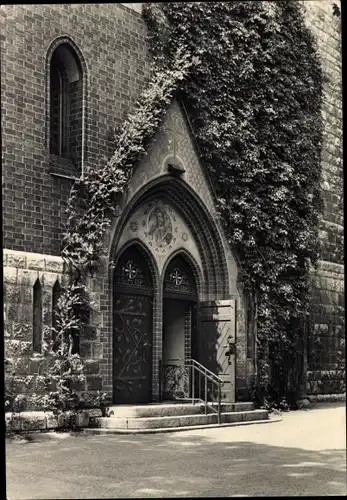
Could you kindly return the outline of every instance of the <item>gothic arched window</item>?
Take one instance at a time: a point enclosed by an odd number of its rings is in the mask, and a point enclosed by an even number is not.
[[[69,43],[61,43],[54,51],[51,58],[50,67],[50,130],[49,145],[51,154],[63,159],[70,161],[72,165],[80,169],[81,167],[82,155],[83,111],[82,113],[83,99],[83,78],[81,62],[75,51]]]
[[[58,310],[57,312],[59,298],[61,297],[62,293],[62,289],[58,280],[57,280],[54,285],[53,289],[52,290],[52,326],[54,329],[52,333],[52,340],[55,341],[56,337],[56,331],[58,328]]]
[[[37,279],[34,285],[33,290],[33,351],[37,353],[41,353],[42,345],[42,335],[43,331],[42,316],[42,289],[41,284],[39,279]]]

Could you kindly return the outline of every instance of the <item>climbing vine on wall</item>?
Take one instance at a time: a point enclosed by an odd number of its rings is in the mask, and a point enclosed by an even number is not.
[[[322,140],[321,100],[322,88],[322,75],[313,37],[305,25],[303,8],[298,1],[268,2],[231,1],[227,2],[167,2],[159,4],[146,3],[144,15],[148,25],[152,55],[159,65],[166,66],[178,48],[185,47],[200,60],[181,89],[180,96],[187,109],[203,160],[207,166],[216,186],[219,212],[230,243],[237,253],[242,265],[245,291],[257,305],[257,388],[261,398],[296,399],[300,379],[302,342],[310,298],[309,268],[316,263],[319,252],[317,229],[322,203],[320,191],[320,156]]]
[[[189,51],[181,45],[165,68],[160,68],[154,63],[152,70],[152,77],[137,104],[135,111],[127,118],[115,140],[116,144],[114,154],[104,166],[99,168],[89,168],[85,174],[75,182],[71,190],[67,209],[68,221],[63,241],[62,256],[66,264],[66,269],[70,276],[70,282],[64,287],[55,312],[57,326],[51,330],[55,338],[55,342],[49,342],[45,348],[48,353],[54,357],[55,362],[49,373],[49,380],[58,380],[60,390],[56,393],[60,404],[76,395],[73,380],[80,381],[83,377],[83,364],[76,353],[80,334],[83,330],[83,324],[88,322],[89,312],[92,305],[88,299],[88,290],[86,284],[88,273],[105,251],[105,233],[117,211],[122,195],[126,192],[134,167],[146,150],[146,147],[160,125],[164,115],[172,100],[173,96],[192,67],[198,62],[197,58],[191,57]]]
[[[322,202],[319,189],[322,128],[320,109],[321,103],[321,71],[312,36],[305,26],[300,4],[294,1],[270,2],[229,1],[225,2],[174,2],[144,5],[144,16],[149,28],[149,39],[154,62],[153,76],[134,112],[126,121],[116,138],[116,147],[112,157],[102,168],[91,168],[73,186],[68,207],[68,224],[63,244],[62,255],[72,275],[71,284],[65,288],[62,301],[74,298],[76,305],[72,312],[60,307],[60,325],[68,325],[71,320],[75,330],[82,328],[80,305],[86,306],[84,279],[89,268],[103,253],[105,232],[110,225],[121,196],[126,192],[134,167],[146,150],[174,96],[178,95],[185,103],[202,155],[216,186],[219,213],[230,243],[237,252],[242,265],[244,288],[257,306],[257,352],[258,368],[256,386],[262,390],[261,398],[269,397],[271,391],[279,398],[290,395],[298,384],[297,353],[309,304],[309,267],[317,261],[318,252],[317,225]],[[70,355],[74,338],[69,328],[65,328],[66,357]]]
[[[81,271],[87,265],[95,260],[103,253],[104,245],[103,237],[113,218],[116,214],[116,208],[121,196],[126,190],[132,175],[133,168],[146,150],[146,146],[158,128],[175,92],[192,65],[196,63],[197,59],[191,59],[189,52],[183,47],[179,47],[169,65],[154,72],[154,76],[147,89],[143,94],[134,113],[130,115],[122,127],[122,131],[116,138],[116,147],[113,155],[103,168],[89,168],[85,175],[76,181],[72,189],[68,209],[68,227],[65,236],[62,254],[77,271]]]

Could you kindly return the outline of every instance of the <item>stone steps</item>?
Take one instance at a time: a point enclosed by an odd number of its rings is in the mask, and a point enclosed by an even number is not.
[[[163,429],[218,424],[218,417],[217,413],[203,414],[199,412],[194,414],[178,414],[167,416],[147,416],[143,417],[137,416],[120,416],[102,417],[95,419],[95,427],[105,429],[113,429],[117,430],[126,429],[133,430],[146,429]],[[221,416],[221,424],[226,424],[230,423],[255,421],[268,419],[268,412],[265,410],[252,410],[248,411],[223,412]]]
[[[218,414],[209,406],[207,406],[207,412],[205,415],[205,404],[200,402],[195,404],[189,402],[173,402],[155,403],[139,405],[116,405],[109,407],[108,416],[93,419],[93,428],[87,430],[90,432],[102,433],[103,429],[106,433],[113,432],[168,432],[174,430],[210,427],[221,425],[240,425],[255,422],[265,422],[269,421],[268,412],[265,410],[255,410],[253,402],[221,403],[221,421],[218,425]],[[213,406],[216,411],[218,406],[215,402]]]
[[[254,410],[254,403],[250,402],[237,402],[235,403],[221,403],[221,412],[233,412],[246,411],[250,411]],[[213,401],[213,406],[216,410],[218,408],[218,404],[214,402]]]
[[[196,415],[205,413],[205,405],[202,403],[193,404],[189,402],[187,403],[155,403],[144,405],[114,405],[109,408],[109,416],[112,418],[119,418],[123,417],[130,418],[153,417],[165,417],[191,415]],[[237,403],[221,403],[221,413],[232,412],[250,411],[254,410],[254,404],[250,402],[241,402]],[[213,414],[214,412],[208,405],[207,410],[209,414]],[[215,402],[212,406],[217,410],[218,406]]]
[[[101,428],[88,428],[84,429],[84,433],[89,434],[99,435],[122,434],[134,435],[139,434],[149,434],[162,433],[179,432],[196,430],[205,429],[209,429],[238,426],[266,424],[280,422],[282,421],[282,417],[272,417],[264,420],[260,420],[244,421],[228,423],[215,424],[211,424],[188,426],[172,427],[164,428],[142,429],[123,429]]]

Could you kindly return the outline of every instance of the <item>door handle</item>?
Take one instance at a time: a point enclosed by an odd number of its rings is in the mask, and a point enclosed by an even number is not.
[[[230,358],[231,358],[232,355],[235,354],[235,344],[231,342],[232,338],[230,335],[227,340],[228,340],[228,344],[223,345],[223,348],[227,348],[228,349],[225,353],[225,356],[228,356],[228,364],[230,365],[232,363]]]

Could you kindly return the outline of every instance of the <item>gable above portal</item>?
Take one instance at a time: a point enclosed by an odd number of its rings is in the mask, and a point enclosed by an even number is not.
[[[197,152],[189,125],[178,102],[174,100],[167,112],[162,124],[152,141],[146,155],[135,168],[129,189],[127,203],[135,195],[137,191],[153,180],[161,176],[169,174],[169,164],[172,163],[178,164],[184,171],[181,177],[195,192],[204,203],[212,217],[216,217],[215,199],[212,187],[205,170],[202,165]]]

